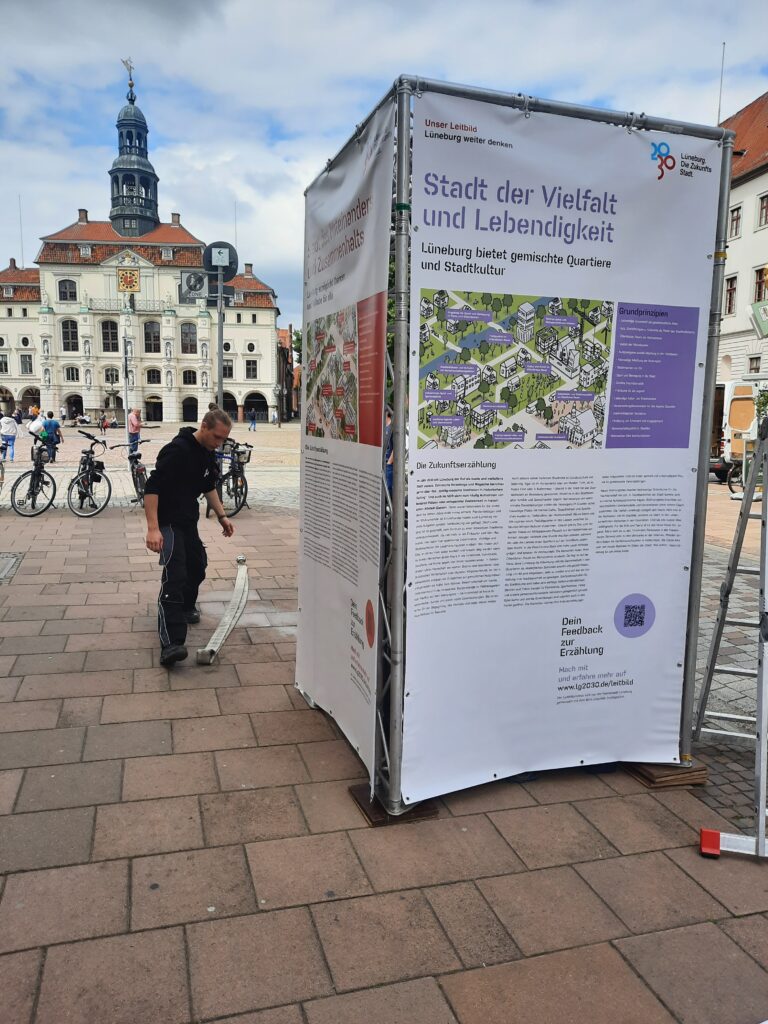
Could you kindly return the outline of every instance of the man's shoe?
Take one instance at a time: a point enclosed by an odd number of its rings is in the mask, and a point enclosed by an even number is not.
[[[163,647],[161,651],[160,663],[164,666],[169,666],[175,663],[186,659],[188,655],[186,646],[179,644],[172,644]]]
[[[193,625],[200,622],[201,616],[200,610],[196,606],[190,610],[185,610],[185,619],[187,624]]]

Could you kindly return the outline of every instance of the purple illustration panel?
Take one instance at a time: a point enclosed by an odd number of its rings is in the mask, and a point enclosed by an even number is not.
[[[698,308],[636,304],[621,302],[617,306],[616,331],[605,448],[687,448],[689,443],[699,312]]]

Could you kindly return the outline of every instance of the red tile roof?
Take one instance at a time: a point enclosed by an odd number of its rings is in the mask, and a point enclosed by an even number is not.
[[[287,328],[281,328],[277,330],[279,345],[284,348],[291,348],[291,342],[290,333]]]
[[[0,271],[0,284],[18,284],[39,285],[39,270],[35,268],[22,269],[10,266]]]
[[[260,280],[254,275],[238,274],[227,283],[238,291],[249,292],[258,291],[274,293],[273,289]]]
[[[722,123],[722,127],[735,131],[733,166],[732,174],[734,183],[768,169],[768,91]],[[738,150],[745,150],[743,156],[735,155]]]
[[[200,247],[187,245],[174,247],[173,258],[169,260],[162,260],[161,249],[158,245],[144,245],[142,236],[130,239],[120,236],[120,243],[109,243],[98,242],[90,243],[91,252],[89,256],[81,256],[79,247],[80,243],[72,241],[45,241],[35,262],[62,264],[97,265],[127,249],[157,266],[170,268],[177,267],[202,267],[202,251]]]
[[[119,242],[125,247],[131,247],[132,243],[166,245],[189,245],[202,246],[206,244],[189,233],[182,225],[161,224],[151,231],[141,236],[123,236],[116,231],[110,221],[79,221],[61,230],[43,237],[42,241],[72,241],[80,243],[99,242]]]

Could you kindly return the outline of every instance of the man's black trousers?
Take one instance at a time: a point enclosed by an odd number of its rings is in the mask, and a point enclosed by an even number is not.
[[[185,644],[187,629],[186,614],[195,608],[199,588],[205,577],[207,558],[205,548],[199,537],[196,523],[188,526],[162,526],[163,546],[159,560],[163,568],[161,587],[158,603],[158,629],[162,646]]]

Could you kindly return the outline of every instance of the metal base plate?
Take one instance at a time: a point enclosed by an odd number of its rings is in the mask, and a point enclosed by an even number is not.
[[[369,783],[362,783],[347,787],[349,792],[370,826],[379,827],[424,820],[435,819],[438,815],[438,806],[436,801],[432,800],[422,802],[400,815],[390,815],[382,806],[376,798],[371,802]]]

